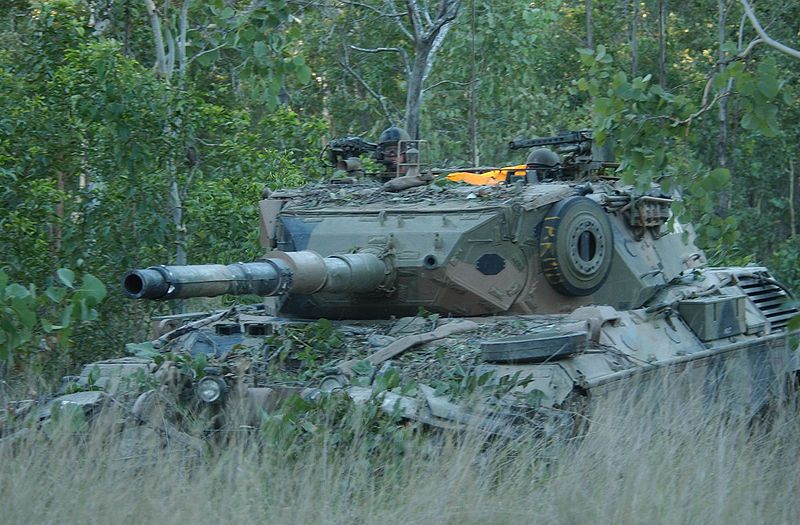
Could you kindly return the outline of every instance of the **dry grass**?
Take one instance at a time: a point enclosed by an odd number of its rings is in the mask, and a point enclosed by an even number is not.
[[[3,523],[439,523],[721,523],[797,523],[800,512],[800,474],[796,463],[800,453],[800,422],[796,405],[776,408],[768,425],[733,416],[727,403],[706,401],[700,396],[671,395],[676,385],[659,385],[613,393],[591,413],[592,425],[583,438],[553,445],[545,451],[522,441],[488,443],[478,436],[443,436],[409,441],[405,454],[378,458],[364,446],[369,437],[362,433],[346,445],[334,446],[324,433],[304,448],[299,459],[287,460],[285,452],[250,438],[229,445],[215,455],[193,460],[179,454],[151,453],[145,458],[125,459],[118,433],[97,431],[80,440],[65,434],[49,440],[36,433],[13,446],[0,447],[0,506]]]

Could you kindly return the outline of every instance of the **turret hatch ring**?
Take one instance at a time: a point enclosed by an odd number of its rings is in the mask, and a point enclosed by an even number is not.
[[[605,281],[610,271],[613,257],[613,234],[609,220],[603,209],[591,199],[579,195],[561,201],[553,205],[546,215],[542,224],[540,239],[540,261],[543,272],[548,282],[560,293],[572,296],[585,296],[594,293]]]

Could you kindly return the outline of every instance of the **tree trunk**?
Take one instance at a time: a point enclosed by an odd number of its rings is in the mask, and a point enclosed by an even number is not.
[[[408,71],[405,117],[405,127],[412,140],[419,138],[420,117],[423,100],[424,85],[433,65],[436,55],[460,10],[461,0],[442,0],[437,16],[433,19],[428,12],[423,10],[416,0],[406,0],[406,6],[411,27],[411,31],[404,29],[406,33],[411,35],[413,39],[415,54],[412,64]],[[424,8],[428,8],[427,2]]]
[[[668,4],[668,0],[658,0],[658,10],[659,14],[658,19],[658,44],[659,48],[658,59],[658,80],[662,88],[666,88],[667,84],[666,57],[666,36],[667,26]]]
[[[638,70],[638,60],[639,56],[638,43],[638,30],[639,8],[639,0],[632,0],[632,4],[631,37],[631,77],[636,77]]]
[[[125,3],[123,19],[124,17],[123,44],[123,54],[127,57],[131,57],[131,36],[132,28],[131,11],[129,2]]]
[[[160,19],[156,10],[156,6],[152,0],[145,0],[145,4],[153,35],[156,60],[155,68],[164,79],[168,81],[169,79],[167,60],[163,36]]]
[[[186,238],[186,229],[183,223],[183,209],[182,200],[177,178],[174,162],[170,158],[167,162],[168,175],[170,182],[170,198],[169,198],[172,215],[173,226],[175,230],[175,265],[187,265]],[[183,299],[175,302],[173,309],[173,313],[185,313],[185,305]]]
[[[408,78],[407,87],[405,128],[412,140],[419,138],[419,130],[424,82],[427,75],[425,70],[430,50],[421,45],[416,50],[415,57],[411,72]]]
[[[789,182],[789,192],[788,199],[790,218],[790,228],[791,236],[793,237],[797,235],[796,226],[796,221],[794,197],[795,179],[795,172],[793,159],[790,159],[790,169],[789,173],[790,177]]]
[[[476,35],[476,15],[475,0],[471,0],[471,63],[469,97],[469,108],[468,119],[469,129],[470,159],[472,166],[476,167],[480,165],[480,159],[478,146],[477,127],[478,129],[477,118],[477,58],[475,37]]]
[[[63,199],[63,195],[65,190],[65,182],[64,173],[60,170],[56,172],[57,178],[57,188],[60,194],[59,201],[55,207],[56,222],[51,227],[51,254],[54,261],[57,261],[61,251],[63,231],[62,230],[62,224],[65,212],[65,204]]]
[[[172,172],[169,174],[170,178],[170,204],[172,213],[173,225],[175,229],[175,265],[187,265],[186,240],[186,229],[183,223],[183,209],[182,200],[175,170],[172,162],[170,161],[169,168]]]
[[[585,0],[586,20],[586,46],[590,49],[594,49],[593,40],[593,34],[592,11],[592,0]]]
[[[717,153],[717,163],[719,168],[728,168],[729,163],[728,156],[728,128],[729,130],[728,118],[727,97],[724,97],[719,100],[718,107],[718,130]],[[725,42],[726,32],[726,11],[725,0],[718,0],[718,35],[720,70],[725,66],[721,65],[726,57],[723,47]],[[719,192],[717,207],[717,214],[722,217],[727,217],[729,213],[731,195],[729,188]],[[727,90],[731,89],[732,85],[729,80]]]
[[[185,78],[188,64],[187,61],[186,51],[187,43],[188,21],[188,12],[191,0],[184,0],[181,7],[179,18],[179,34],[177,46],[178,50],[179,88],[183,89],[185,85]]]

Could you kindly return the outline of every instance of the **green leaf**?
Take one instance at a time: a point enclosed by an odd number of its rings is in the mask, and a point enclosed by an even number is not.
[[[80,291],[84,293],[90,306],[93,306],[101,302],[107,296],[107,290],[104,284],[99,279],[88,273],[83,276],[82,285]]]
[[[54,325],[49,321],[46,319],[40,319],[40,323],[45,333],[51,333],[56,330],[60,328],[59,326],[55,325]]]
[[[257,41],[253,46],[253,53],[256,59],[261,63],[266,63],[268,54],[268,47],[264,41]]]
[[[603,61],[603,60],[606,56],[606,50],[605,46],[601,44],[597,46],[596,50],[595,59],[598,61]]]
[[[198,55],[196,59],[199,64],[204,67],[207,67],[214,63],[219,57],[219,50],[214,50]]]
[[[788,323],[788,328],[792,331],[800,329],[800,314],[798,314],[791,318]]]
[[[730,177],[730,171],[726,168],[717,168],[709,173],[707,177],[713,184],[715,188],[720,188],[728,184]]]
[[[30,302],[19,298],[14,298],[11,303],[11,307],[20,323],[25,329],[30,330],[33,328],[36,322],[36,314],[31,305]]]
[[[45,291],[45,295],[49,298],[55,303],[57,304],[61,302],[67,294],[67,288],[56,287],[50,286]]]
[[[307,65],[303,65],[298,68],[296,75],[298,79],[302,84],[306,84],[310,82],[311,78],[311,70]]]
[[[75,275],[73,271],[67,268],[61,268],[56,271],[58,277],[63,284],[69,288],[73,288],[73,286]]]
[[[766,98],[771,99],[778,95],[780,85],[778,79],[774,77],[767,77],[761,79],[758,83],[758,89]]]
[[[29,297],[31,294],[29,290],[23,286],[17,283],[12,283],[5,288],[5,297],[13,299],[21,299]]]
[[[74,303],[69,303],[62,312],[61,319],[61,323],[60,323],[62,327],[66,328],[70,326],[74,309]]]
[[[79,317],[81,321],[85,321],[90,320],[90,312],[85,298],[82,298],[79,302],[79,313],[80,317]]]
[[[727,87],[727,84],[730,77],[730,71],[726,69],[715,75],[713,79],[712,84],[715,90],[719,92],[720,91]]]
[[[746,112],[741,119],[741,124],[744,129],[752,130],[757,128],[757,124],[754,116],[752,112]]]
[[[239,31],[239,37],[243,43],[247,43],[252,42],[257,37],[255,30],[249,27],[247,27]]]

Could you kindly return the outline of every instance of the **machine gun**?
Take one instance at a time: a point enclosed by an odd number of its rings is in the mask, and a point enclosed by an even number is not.
[[[509,149],[519,149],[537,147],[556,146],[560,153],[579,153],[583,154],[590,153],[593,139],[591,130],[581,130],[579,131],[569,132],[549,137],[530,139],[513,140],[509,142]]]
[[[354,136],[348,136],[341,138],[332,140],[327,144],[323,150],[323,156],[326,156],[330,166],[336,169],[344,170],[349,174],[356,176],[363,175],[363,166],[358,156],[370,152],[375,152],[379,149],[377,144],[366,141],[360,137]]]
[[[593,139],[593,134],[591,130],[579,130],[548,137],[528,139],[513,140],[509,142],[509,149],[540,148],[552,147],[563,157],[559,167],[562,175],[567,176],[581,177],[592,171],[608,168],[615,168],[619,165],[614,162],[613,147],[610,141],[606,142],[602,147],[597,145]],[[532,163],[529,158],[528,164]]]

